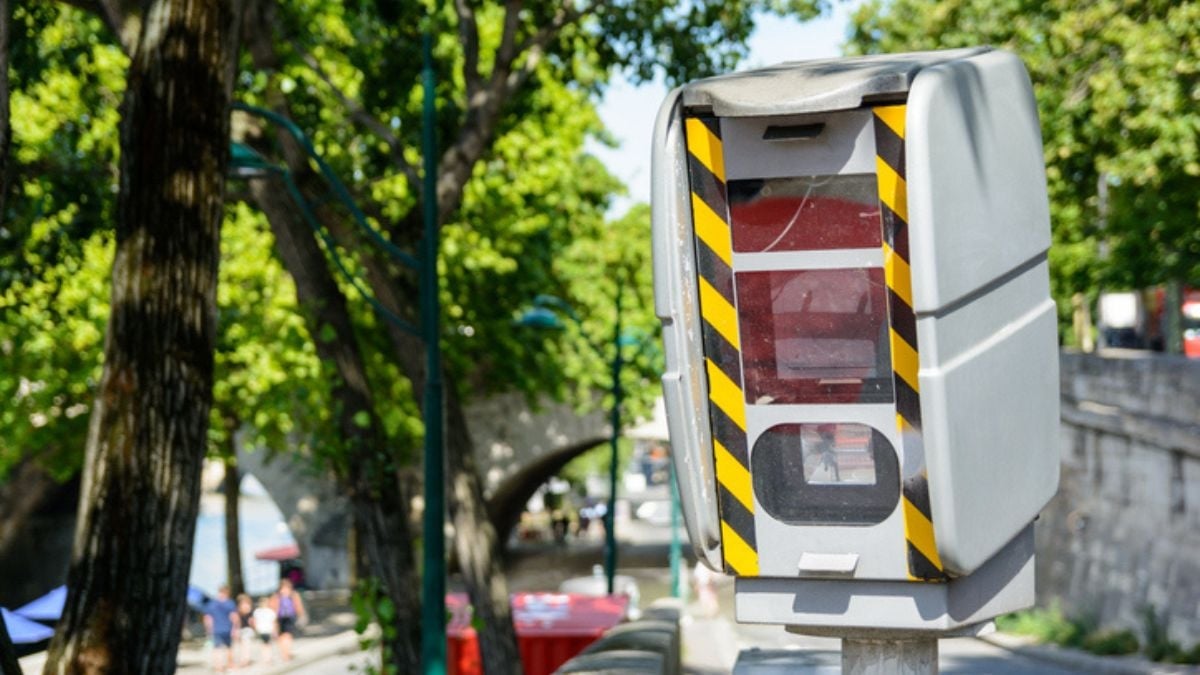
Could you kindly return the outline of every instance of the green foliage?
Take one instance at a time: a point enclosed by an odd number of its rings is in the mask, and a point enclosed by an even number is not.
[[[1160,615],[1153,607],[1148,605],[1142,609],[1143,622],[1144,654],[1153,661],[1186,664],[1195,664],[1200,663],[1200,643],[1195,644],[1191,649],[1185,649],[1177,642],[1171,639],[1169,635],[1169,626],[1164,614]]]
[[[1141,643],[1135,633],[1126,629],[1101,628],[1093,618],[1069,618],[1055,605],[1047,609],[1037,608],[998,617],[996,622],[999,629],[1011,633],[1031,636],[1042,642],[1082,649],[1098,655],[1126,655],[1141,652],[1153,661],[1191,664],[1200,663],[1200,643],[1187,651],[1169,637],[1166,621],[1150,606],[1143,609],[1143,633]]]
[[[530,102],[537,112],[499,138],[466,187],[461,215],[443,228],[441,267],[444,281],[442,298],[447,328],[454,335],[448,342],[447,360],[453,372],[470,373],[470,391],[480,393],[514,385],[531,394],[538,390],[562,394],[563,370],[570,368],[548,342],[556,336],[518,325],[515,319],[539,293],[565,296],[571,270],[564,270],[561,261],[585,242],[605,234],[605,213],[612,195],[622,187],[593,156],[583,154],[583,143],[601,130],[599,119],[584,95],[552,82],[545,84]],[[589,316],[591,307],[580,304],[575,311]]]
[[[111,235],[99,232],[74,245],[81,247],[80,256],[46,268],[40,278],[32,275],[9,284],[0,293],[0,350],[5,366],[0,371],[0,398],[7,402],[0,410],[0,428],[4,429],[0,445],[0,481],[16,463],[28,457],[34,459],[61,481],[73,476],[82,463],[83,447],[94,391],[100,379],[103,336],[108,313],[107,292],[113,249]]]
[[[1137,637],[1132,631],[1125,629],[1118,630],[1112,629],[1106,629],[1097,631],[1087,636],[1082,643],[1082,648],[1089,652],[1100,655],[1126,655],[1138,652],[1140,645]]]
[[[1200,1],[1098,0],[1094,2],[1003,0],[897,0],[867,4],[856,14],[851,49],[863,53],[958,47],[988,44],[1009,49],[1020,55],[1030,71],[1041,116],[1053,226],[1052,291],[1059,303],[1060,325],[1070,327],[1070,296],[1076,292],[1092,293],[1097,287],[1144,287],[1174,279],[1196,284],[1200,278],[1200,170]],[[1107,187],[1107,213],[1103,208],[1099,184]]]
[[[613,66],[628,69],[636,80],[648,80],[661,71],[669,82],[680,83],[699,77],[731,71],[746,54],[745,43],[753,29],[755,13],[767,11],[795,16],[804,19],[813,18],[830,7],[828,0],[771,0],[767,2],[698,0],[686,3],[640,0],[606,3],[593,24],[585,24],[579,32],[595,41],[595,50],[602,69]]]
[[[213,421],[209,431],[214,453],[226,453],[231,433],[248,433],[242,440],[248,447],[276,451],[294,445],[307,446],[315,436],[332,436],[328,411],[329,385],[324,366],[320,363],[298,307],[291,279],[273,254],[274,239],[263,216],[243,203],[229,204],[222,232],[220,274],[218,289],[219,330],[215,358]]]
[[[0,220],[0,352],[5,367],[0,368],[0,466],[0,482],[15,463],[31,457],[60,480],[74,475],[80,465],[94,388],[99,381],[103,337],[108,311],[108,288],[113,246],[109,223],[114,203],[113,169],[117,153],[117,107],[124,84],[125,56],[103,37],[100,20],[56,3],[24,3],[12,9],[11,71],[12,175],[5,212]]]
[[[564,12],[585,11],[553,38],[518,56],[513,68],[531,68],[525,85],[509,93],[454,213],[443,226],[441,260],[444,345],[451,382],[465,397],[509,389],[570,399],[582,407],[611,405],[596,391],[608,391],[618,291],[623,335],[652,342],[657,330],[650,299],[649,216],[644,205],[611,223],[606,214],[621,186],[584,147],[589,139],[608,142],[591,101],[618,68],[644,79],[659,71],[671,82],[726,70],[742,54],[757,11],[813,16],[829,5],[821,0],[650,2],[628,0],[586,6],[538,0],[524,3],[515,39],[526,47]],[[117,173],[119,107],[128,60],[100,18],[63,3],[40,0],[14,7],[12,31],[13,180],[0,232],[0,348],[7,367],[0,371],[0,395],[11,403],[0,410],[0,481],[11,464],[34,455],[63,479],[79,468],[91,399],[100,371],[107,305]],[[372,225],[411,250],[418,236],[411,217],[418,199],[407,168],[419,164],[420,94],[418,46],[427,3],[394,1],[353,5],[301,0],[277,7],[278,70],[263,73],[242,58],[235,98],[260,105],[271,94],[283,94],[296,120],[371,217]],[[255,447],[298,449],[326,467],[343,461],[331,400],[332,365],[319,360],[311,340],[335,338],[327,329],[310,336],[289,278],[271,252],[274,240],[262,218],[246,203],[230,203],[223,231],[214,404],[210,436],[214,452],[227,452],[234,431]],[[375,415],[389,444],[384,469],[412,461],[422,430],[413,391],[373,312],[343,279],[377,405]],[[464,49],[452,3],[443,3],[435,22],[439,139],[445,148],[469,125]],[[622,379],[628,419],[648,412],[662,358],[656,350],[625,346]],[[515,322],[536,295],[549,293],[565,299],[581,318],[561,331],[536,331]],[[475,6],[481,76],[486,79],[501,43],[504,4],[482,3]],[[365,279],[365,240],[339,233],[340,250],[352,272]],[[364,114],[379,121],[391,139],[361,125]],[[319,208],[337,213],[342,206],[317,193]],[[392,265],[403,292],[413,283]]]
[[[1036,608],[998,617],[996,621],[998,628],[1006,632],[1034,637],[1041,642],[1077,647],[1082,645],[1090,630],[1088,622],[1077,621],[1066,618],[1058,606],[1053,606],[1048,609]]]
[[[377,667],[373,664],[369,664],[364,671],[370,675],[395,675],[400,671],[389,653],[389,646],[398,634],[399,628],[396,624],[396,616],[395,605],[383,590],[381,583],[376,577],[369,577],[360,581],[353,590],[351,597],[351,606],[356,617],[355,630],[360,636],[359,644],[362,651],[370,651],[377,647],[381,648],[381,666]],[[370,634],[372,625],[378,628],[378,634]]]
[[[559,476],[571,483],[574,487],[582,489],[589,476],[608,476],[612,453],[610,444],[605,443],[589,450],[572,460],[560,471]],[[627,438],[621,438],[618,442],[618,469],[628,466],[633,454],[633,442]]]

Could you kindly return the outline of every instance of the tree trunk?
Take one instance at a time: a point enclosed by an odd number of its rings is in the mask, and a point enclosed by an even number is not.
[[[338,411],[341,440],[347,444],[345,458],[338,468],[339,478],[348,486],[356,520],[364,534],[362,544],[396,609],[396,631],[386,647],[401,672],[419,672],[420,615],[419,582],[414,561],[407,503],[402,499],[397,476],[380,433],[367,376],[345,300],[309,227],[303,222],[290,196],[278,183],[278,179],[252,181],[251,190],[260,208],[266,213],[276,240],[276,249],[296,285],[298,299],[319,357],[336,368],[336,383],[333,389],[334,403]]]
[[[58,486],[52,476],[38,465],[33,459],[23,459],[10,470],[0,489],[0,559],[19,552],[9,551],[15,540],[37,511]]]
[[[478,630],[481,662],[487,675],[515,675],[523,672],[512,617],[506,577],[501,565],[500,544],[489,516],[478,471],[475,464],[474,450],[461,401],[452,387],[447,387],[446,404],[447,408],[446,451],[451,483],[449,504],[455,530],[454,547],[469,596],[481,626]]]
[[[19,663],[16,652],[9,633],[7,629],[6,622],[0,616],[0,675],[22,675],[22,670]]]
[[[228,581],[233,597],[246,592],[242,570],[242,560],[240,544],[240,521],[239,508],[241,475],[239,471],[236,456],[236,450],[231,448],[231,454],[225,458],[225,474],[223,478],[223,487],[225,506],[225,533],[227,560]],[[230,446],[234,445],[232,434],[229,439]]]
[[[110,317],[105,345],[105,362],[88,432],[81,498],[65,608],[44,669],[46,673],[173,672],[186,608],[186,595],[212,395],[220,227],[228,146],[229,60],[233,56],[228,34],[234,19],[227,0],[153,0],[146,5],[139,45],[130,65],[122,109],[120,175]]]

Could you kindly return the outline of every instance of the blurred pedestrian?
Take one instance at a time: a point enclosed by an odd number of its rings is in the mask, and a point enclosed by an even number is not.
[[[558,508],[552,514],[552,529],[555,542],[561,544],[565,544],[567,535],[569,530],[569,520],[565,508]]]
[[[277,630],[276,612],[272,607],[272,597],[263,596],[259,601],[258,606],[253,612],[251,620],[255,632],[261,644],[261,661],[269,664],[273,662],[272,642],[276,636]]]
[[[578,528],[576,533],[578,538],[584,538],[589,534],[589,530],[593,514],[593,508],[586,504],[578,510]]]
[[[233,649],[235,654],[234,658],[239,666],[247,666],[251,663],[254,644],[256,635],[252,624],[253,604],[249,595],[242,593],[237,596],[237,605],[238,627],[236,631]]]
[[[299,625],[307,622],[307,615],[301,596],[295,591],[292,580],[285,578],[280,581],[279,590],[273,598],[272,608],[275,612],[278,626],[278,637],[280,656],[283,661],[289,661],[292,657],[292,644]]]
[[[206,604],[203,619],[206,631],[213,646],[212,663],[215,672],[223,672],[234,667],[233,654],[231,650],[233,634],[239,622],[236,603],[230,598],[230,590],[227,585],[223,585],[218,589],[217,596]]]

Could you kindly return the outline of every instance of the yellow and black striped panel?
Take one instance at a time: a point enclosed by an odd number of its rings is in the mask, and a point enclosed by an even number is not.
[[[729,219],[722,142],[717,118],[711,116],[687,117],[685,127],[697,265],[702,336],[709,395],[709,414],[711,421],[725,572],[739,576],[757,576],[759,568],[754,523],[754,505],[751,487],[738,328],[732,262],[732,240]]]
[[[921,427],[918,344],[911,281],[905,165],[905,127],[906,105],[874,107],[877,181],[883,219],[885,275],[889,295],[890,339],[896,397],[897,423],[905,452],[915,452],[920,441]],[[947,579],[938,553],[934,536],[926,470],[923,459],[919,464],[904,462],[908,472],[902,478],[902,504],[909,573],[913,580],[938,581]]]

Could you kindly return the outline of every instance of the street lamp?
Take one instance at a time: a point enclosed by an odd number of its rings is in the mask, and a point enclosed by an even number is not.
[[[610,415],[611,434],[610,439],[611,451],[609,481],[610,492],[605,517],[604,567],[608,595],[614,594],[617,549],[615,534],[615,520],[618,477],[618,441],[621,435],[621,407],[623,399],[623,389],[621,385],[621,372],[624,364],[622,347],[639,342],[630,336],[622,335],[622,293],[619,285],[615,300],[616,315],[612,341],[614,353],[611,363],[611,382],[610,389],[613,399]],[[582,321],[570,304],[560,298],[549,295],[539,295],[534,300],[534,307],[524,313],[518,321],[520,325],[539,328],[561,329],[563,325],[558,310],[565,314],[582,330]],[[584,342],[603,359],[604,355],[603,346],[593,342],[583,333]]]
[[[424,675],[442,675],[446,669],[445,591],[446,583],[444,527],[445,493],[443,429],[443,390],[439,336],[439,280],[437,270],[438,241],[436,180],[437,174],[434,85],[430,37],[427,30],[422,41],[425,64],[422,77],[425,94],[422,141],[424,160],[423,236],[418,259],[402,251],[372,228],[344,185],[316,152],[310,140],[291,120],[269,110],[240,103],[232,104],[234,108],[268,121],[287,132],[316,164],[338,200],[347,207],[357,225],[398,262],[418,273],[420,328],[415,327],[384,306],[367,290],[342,262],[332,238],[318,220],[287,169],[267,161],[254,149],[239,142],[231,145],[230,171],[237,176],[248,178],[276,175],[281,178],[305,221],[323,241],[337,268],[379,315],[397,327],[424,340],[426,348],[426,378],[424,391],[423,418],[425,430],[425,509],[423,519],[422,632],[421,662]]]

